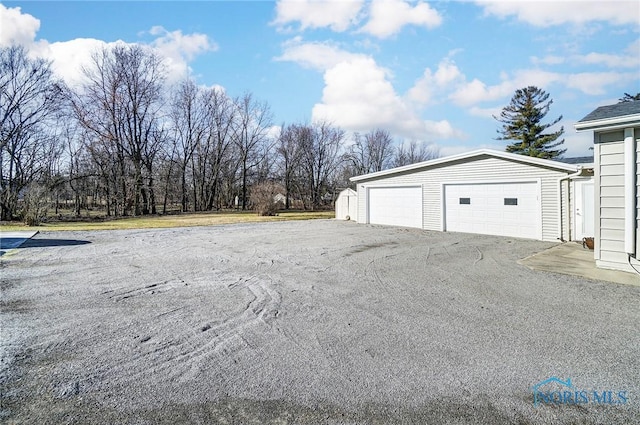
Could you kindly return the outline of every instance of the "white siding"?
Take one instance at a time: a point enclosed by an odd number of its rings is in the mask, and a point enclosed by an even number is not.
[[[610,268],[619,268],[627,270],[627,257],[624,247],[624,137],[623,130],[603,133],[596,133],[595,137],[596,145],[594,151],[595,157],[596,193],[595,197],[596,207],[596,233],[595,256],[599,266]]]
[[[542,240],[557,241],[559,234],[558,178],[567,176],[569,172],[532,165],[486,155],[470,159],[450,162],[423,169],[412,170],[401,174],[395,174],[358,182],[358,217],[365,217],[366,211],[366,186],[395,185],[410,185],[421,184],[423,188],[423,228],[429,230],[442,230],[442,183],[455,182],[460,183],[487,182],[533,181],[539,178],[541,182],[542,210],[541,218],[542,224]],[[565,222],[564,229],[569,229],[569,223]],[[564,188],[569,187],[566,182]]]

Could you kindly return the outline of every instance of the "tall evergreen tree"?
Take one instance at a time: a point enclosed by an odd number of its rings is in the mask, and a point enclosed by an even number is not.
[[[496,140],[514,140],[514,143],[507,145],[506,151],[523,155],[548,159],[559,158],[567,149],[554,149],[564,144],[564,139],[558,140],[564,132],[563,126],[557,131],[549,133],[544,132],[562,120],[562,115],[548,124],[543,124],[542,120],[546,116],[553,101],[549,99],[549,94],[543,90],[534,86],[530,86],[516,91],[509,105],[504,107],[499,117],[493,117],[503,125],[497,132],[501,135]]]

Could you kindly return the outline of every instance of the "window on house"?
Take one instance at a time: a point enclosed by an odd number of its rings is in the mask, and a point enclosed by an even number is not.
[[[459,198],[459,204],[470,205],[470,198]]]
[[[504,198],[504,205],[518,205],[518,199],[516,198]]]

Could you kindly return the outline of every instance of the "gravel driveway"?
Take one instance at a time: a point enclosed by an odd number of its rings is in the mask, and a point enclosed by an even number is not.
[[[640,420],[640,288],[533,271],[515,261],[553,245],[549,243],[476,235],[434,232],[320,220],[309,221],[136,231],[42,232],[24,247],[1,257],[0,321],[2,341],[0,351],[1,420],[10,423],[133,423],[137,424],[212,423],[262,424],[519,423],[635,423]],[[537,389],[547,394],[534,405],[534,385],[554,376],[557,380]]]

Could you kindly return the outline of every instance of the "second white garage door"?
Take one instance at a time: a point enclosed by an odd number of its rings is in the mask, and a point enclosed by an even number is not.
[[[524,183],[466,184],[457,184],[445,185],[445,230],[454,231],[536,239],[541,239],[539,213],[540,209],[539,200],[539,190],[537,181]]]
[[[381,187],[368,189],[368,203],[369,223],[408,227],[422,228],[422,187],[418,186],[412,187]]]

